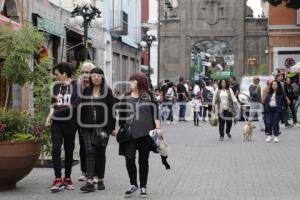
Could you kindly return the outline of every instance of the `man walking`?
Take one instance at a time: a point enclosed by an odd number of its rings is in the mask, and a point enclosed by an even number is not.
[[[265,125],[263,120],[262,111],[263,113],[262,99],[262,95],[260,85],[259,86],[260,81],[259,77],[254,77],[253,80],[253,84],[249,86],[250,100],[250,108],[249,117],[249,121],[253,121],[256,114],[257,114],[258,119],[260,128],[261,131],[265,131]]]
[[[282,121],[285,125],[286,128],[291,128],[292,126],[293,125],[289,124],[288,120],[288,116],[287,107],[291,103],[286,94],[285,91],[284,87],[285,83],[284,84],[285,78],[285,74],[281,73],[277,75],[277,79],[280,83],[286,99],[287,101],[286,109],[283,110],[282,117]]]
[[[237,99],[240,91],[240,87],[236,80],[236,77],[235,76],[231,76],[229,82],[230,80],[230,87],[233,91],[235,96],[236,96]]]
[[[80,158],[81,170],[82,174],[80,176],[78,180],[81,181],[85,181],[87,180],[86,175],[87,170],[86,167],[86,159],[84,143],[83,138],[81,133],[81,129],[78,129],[79,137],[79,142],[80,146],[79,153]],[[92,63],[88,62],[87,62],[82,65],[81,71],[80,88],[80,89],[82,93],[85,88],[89,87],[89,83],[90,71],[95,67]]]
[[[185,85],[184,87],[185,82],[183,77],[180,77],[179,80],[179,84],[177,86],[178,101],[179,105],[179,122],[187,122],[186,118],[185,120],[186,106],[186,101],[189,99],[187,91]]]

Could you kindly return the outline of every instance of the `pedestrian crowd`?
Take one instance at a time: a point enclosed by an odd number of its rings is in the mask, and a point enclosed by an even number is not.
[[[167,161],[168,153],[168,145],[163,139],[158,112],[158,104],[150,89],[148,78],[143,73],[136,73],[131,75],[129,81],[130,88],[125,95],[117,97],[107,83],[103,70],[95,67],[92,63],[84,63],[81,69],[81,78],[76,81],[73,66],[68,63],[61,63],[53,67],[52,71],[55,81],[52,91],[52,105],[48,116],[45,125],[51,127],[52,151],[52,158],[55,178],[50,189],[53,192],[58,192],[63,189],[70,190],[74,190],[73,183],[71,177],[76,132],[79,133],[81,167],[82,174],[78,180],[86,183],[79,189],[84,192],[93,192],[97,189],[104,190],[105,186],[104,182],[106,161],[106,150],[110,136],[115,136],[119,144],[119,155],[124,156],[130,183],[129,189],[125,191],[125,196],[130,197],[139,187],[141,197],[147,197],[147,186],[149,167],[149,156],[150,152],[160,153],[162,162],[166,169],[171,169]],[[62,145],[65,153],[64,160],[64,165],[65,169],[64,178],[62,178]],[[139,151],[138,163],[139,170],[137,170],[136,161],[136,152]],[[139,171],[139,183],[137,175]]]
[[[177,123],[186,123],[190,119],[185,115],[190,109],[195,127],[199,127],[200,123],[208,123],[213,126],[218,126],[220,141],[224,141],[225,135],[230,139],[232,126],[240,120],[244,120],[250,123],[258,119],[260,131],[266,133],[266,142],[273,140],[278,144],[280,133],[280,122],[284,124],[287,128],[298,127],[297,114],[300,103],[300,96],[299,77],[292,79],[281,73],[267,81],[266,88],[261,88],[260,77],[253,77],[253,83],[248,86],[248,104],[243,104],[240,99],[240,87],[236,78],[217,80],[200,79],[191,84],[181,76],[176,83],[166,79],[154,92],[146,75],[139,73],[131,74],[129,80],[129,90],[122,94],[115,89],[110,89],[102,69],[96,67],[91,63],[87,62],[82,65],[79,80],[75,78],[73,67],[67,63],[61,63],[53,67],[53,76],[56,81],[52,89],[52,105],[45,125],[51,127],[52,151],[52,158],[55,178],[50,190],[57,193],[63,189],[74,190],[71,176],[76,132],[79,136],[81,169],[82,173],[78,180],[86,183],[79,189],[84,192],[92,192],[96,190],[105,190],[104,182],[106,161],[106,149],[111,136],[115,137],[119,144],[119,155],[124,156],[130,184],[128,190],[124,192],[125,197],[130,197],[139,187],[141,197],[148,197],[147,189],[149,166],[149,158],[150,152],[159,153],[163,164],[169,170],[171,165],[167,162],[168,154],[168,145],[164,140],[161,128],[161,121],[171,126]],[[64,150],[64,161],[65,173],[62,177],[62,146]],[[136,152],[139,152],[137,171],[136,158]],[[293,124],[288,123],[291,116]]]
[[[233,76],[228,79],[214,81],[201,79],[196,81],[192,85],[181,77],[177,85],[173,82],[166,80],[159,89],[155,91],[156,97],[160,104],[160,119],[168,124],[175,124],[174,117],[174,108],[178,108],[179,112],[178,117],[178,122],[187,122],[185,115],[188,104],[192,109],[193,117],[195,126],[199,126],[199,122],[210,122],[214,126],[219,125],[219,130],[220,140],[223,141],[225,133],[230,138],[232,137],[230,133],[233,123],[237,123],[238,120],[244,120],[250,122],[258,120],[260,131],[264,132],[267,136],[266,141],[270,142],[273,138],[275,142],[280,142],[278,137],[281,133],[280,128],[280,121],[286,128],[299,127],[299,123],[297,117],[298,109],[300,105],[300,95],[299,76],[289,77],[282,73],[278,73],[276,76],[267,80],[265,88],[260,88],[265,85],[261,83],[260,76],[252,77],[252,82],[248,87],[247,96],[248,102],[245,106],[240,100],[240,86],[237,81],[237,79]],[[288,121],[291,117],[293,124]]]

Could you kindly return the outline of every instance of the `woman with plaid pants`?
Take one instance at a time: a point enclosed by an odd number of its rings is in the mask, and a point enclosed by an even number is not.
[[[98,190],[104,190],[105,188],[103,180],[105,171],[106,157],[105,153],[106,151],[106,147],[109,137],[108,137],[105,145],[100,147],[96,147],[93,143],[95,139],[95,133],[96,128],[101,128],[108,136],[113,134],[115,125],[115,119],[113,115],[113,106],[114,100],[113,95],[111,89],[107,85],[105,80],[103,71],[99,68],[93,68],[90,73],[90,86],[83,91],[82,102],[80,108],[81,112],[81,119],[79,123],[81,127],[83,140],[84,140],[84,145],[86,156],[87,181],[85,185],[80,188],[82,192],[94,192],[95,190],[93,179],[96,175],[99,178],[98,183]]]

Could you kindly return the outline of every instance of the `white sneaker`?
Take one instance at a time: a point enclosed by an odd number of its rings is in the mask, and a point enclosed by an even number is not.
[[[269,142],[272,140],[272,136],[267,136],[266,140],[264,141]]]
[[[147,198],[148,196],[146,189],[147,188],[141,188],[140,191],[140,197],[143,198]]]
[[[174,125],[177,123],[174,121],[171,123]]]
[[[134,192],[138,189],[138,187],[134,185],[131,185],[127,191],[125,193],[125,198],[127,198],[131,197]]]
[[[274,140],[275,143],[278,143],[279,142],[279,138],[277,137],[275,137]]]
[[[78,179],[78,181],[86,181],[87,179],[86,175],[83,171],[82,174]]]
[[[167,124],[170,124],[170,121],[167,121]]]
[[[94,177],[93,179],[93,183],[96,184],[98,184],[99,180],[98,177]]]

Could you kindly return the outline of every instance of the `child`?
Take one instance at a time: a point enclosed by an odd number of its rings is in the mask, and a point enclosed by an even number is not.
[[[195,126],[199,126],[199,119],[201,112],[200,114],[201,101],[199,96],[194,94],[191,95],[192,98],[191,102],[190,102],[192,106],[194,115],[194,124]]]

